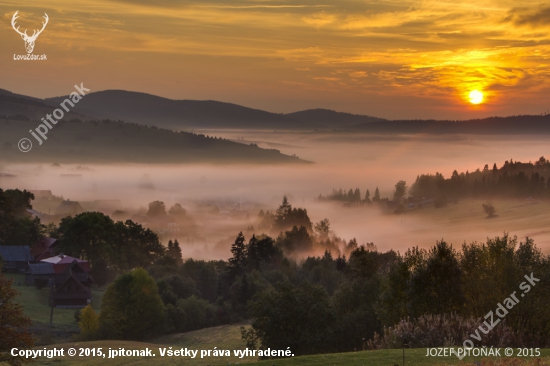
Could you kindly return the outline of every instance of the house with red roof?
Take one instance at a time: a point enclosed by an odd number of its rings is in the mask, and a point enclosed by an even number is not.
[[[65,255],[61,254],[56,256],[44,259],[39,262],[50,263],[53,265],[55,275],[63,273],[66,269],[72,265],[73,261],[76,261],[85,272],[88,273],[90,272],[90,267],[89,262],[80,259]]]
[[[87,271],[82,268],[82,263],[89,263],[82,261],[77,263],[77,259],[73,259],[65,268],[61,273],[54,273],[53,282],[51,285],[50,296],[49,300],[51,305],[57,308],[82,308],[86,306],[91,302],[92,296],[90,287],[94,282]]]

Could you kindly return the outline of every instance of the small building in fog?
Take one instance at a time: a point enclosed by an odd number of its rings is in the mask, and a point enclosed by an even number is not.
[[[84,212],[85,211],[78,201],[73,201],[67,200],[65,201],[64,201],[56,208],[55,213],[56,215],[69,216],[74,216]]]
[[[30,190],[30,191],[35,197],[35,199],[51,199],[54,197],[51,191],[52,190]]]

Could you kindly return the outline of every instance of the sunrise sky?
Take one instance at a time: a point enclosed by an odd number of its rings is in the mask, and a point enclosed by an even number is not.
[[[539,114],[550,110],[550,6],[544,1],[475,0],[447,1],[265,0],[206,0],[202,1],[144,0],[133,1],[77,0],[24,1],[3,0],[0,6],[0,76],[0,88],[37,97],[48,97],[71,93],[74,84],[82,82],[94,91],[113,89],[140,91],[175,99],[210,99],[230,102],[274,112],[289,112],[310,108],[325,108],[389,118],[433,118],[456,119],[483,117],[491,115]],[[17,9],[21,15],[17,22],[22,30],[40,28],[45,11],[51,20],[36,42],[34,54],[47,54],[48,61],[13,61],[13,54],[26,54],[23,41],[11,27],[11,19]],[[470,103],[472,90],[483,92],[483,101],[476,105]]]

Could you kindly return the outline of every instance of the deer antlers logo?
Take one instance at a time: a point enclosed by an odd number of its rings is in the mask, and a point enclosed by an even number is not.
[[[28,54],[32,53],[35,45],[35,41],[45,28],[48,23],[49,18],[47,14],[45,13],[43,25],[41,30],[34,30],[32,36],[27,36],[27,30],[24,32],[19,31],[19,26],[16,27],[16,19],[18,19],[18,11],[16,11],[12,18],[11,24],[14,30],[21,36],[25,43],[25,47]]]

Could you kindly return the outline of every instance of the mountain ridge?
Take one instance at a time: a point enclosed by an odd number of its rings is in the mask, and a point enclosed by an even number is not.
[[[462,120],[449,120],[417,119],[391,120],[372,116],[335,111],[321,108],[304,110],[285,114],[274,113],[230,103],[211,100],[176,100],[162,97],[147,93],[121,90],[104,90],[87,94],[67,116],[67,118],[92,119],[111,119],[175,130],[214,129],[246,129],[301,130],[306,131],[321,130],[392,134],[422,133],[435,134],[454,133],[477,134],[550,133],[550,115],[525,115]],[[23,114],[29,118],[38,120],[44,115],[46,110],[57,107],[67,96],[61,96],[42,99],[25,96],[0,89],[0,115]]]
[[[111,118],[120,119],[130,122],[142,124],[156,121],[155,125],[159,127],[174,128],[268,128],[282,129],[287,128],[292,129],[298,121],[281,115],[260,110],[241,106],[236,104],[209,100],[175,100],[161,97],[146,93],[117,90],[107,90],[90,93],[82,99],[76,107],[75,111],[92,115],[97,118]],[[53,106],[59,104],[66,96],[48,98],[44,101]],[[310,128],[314,126],[300,126]]]

